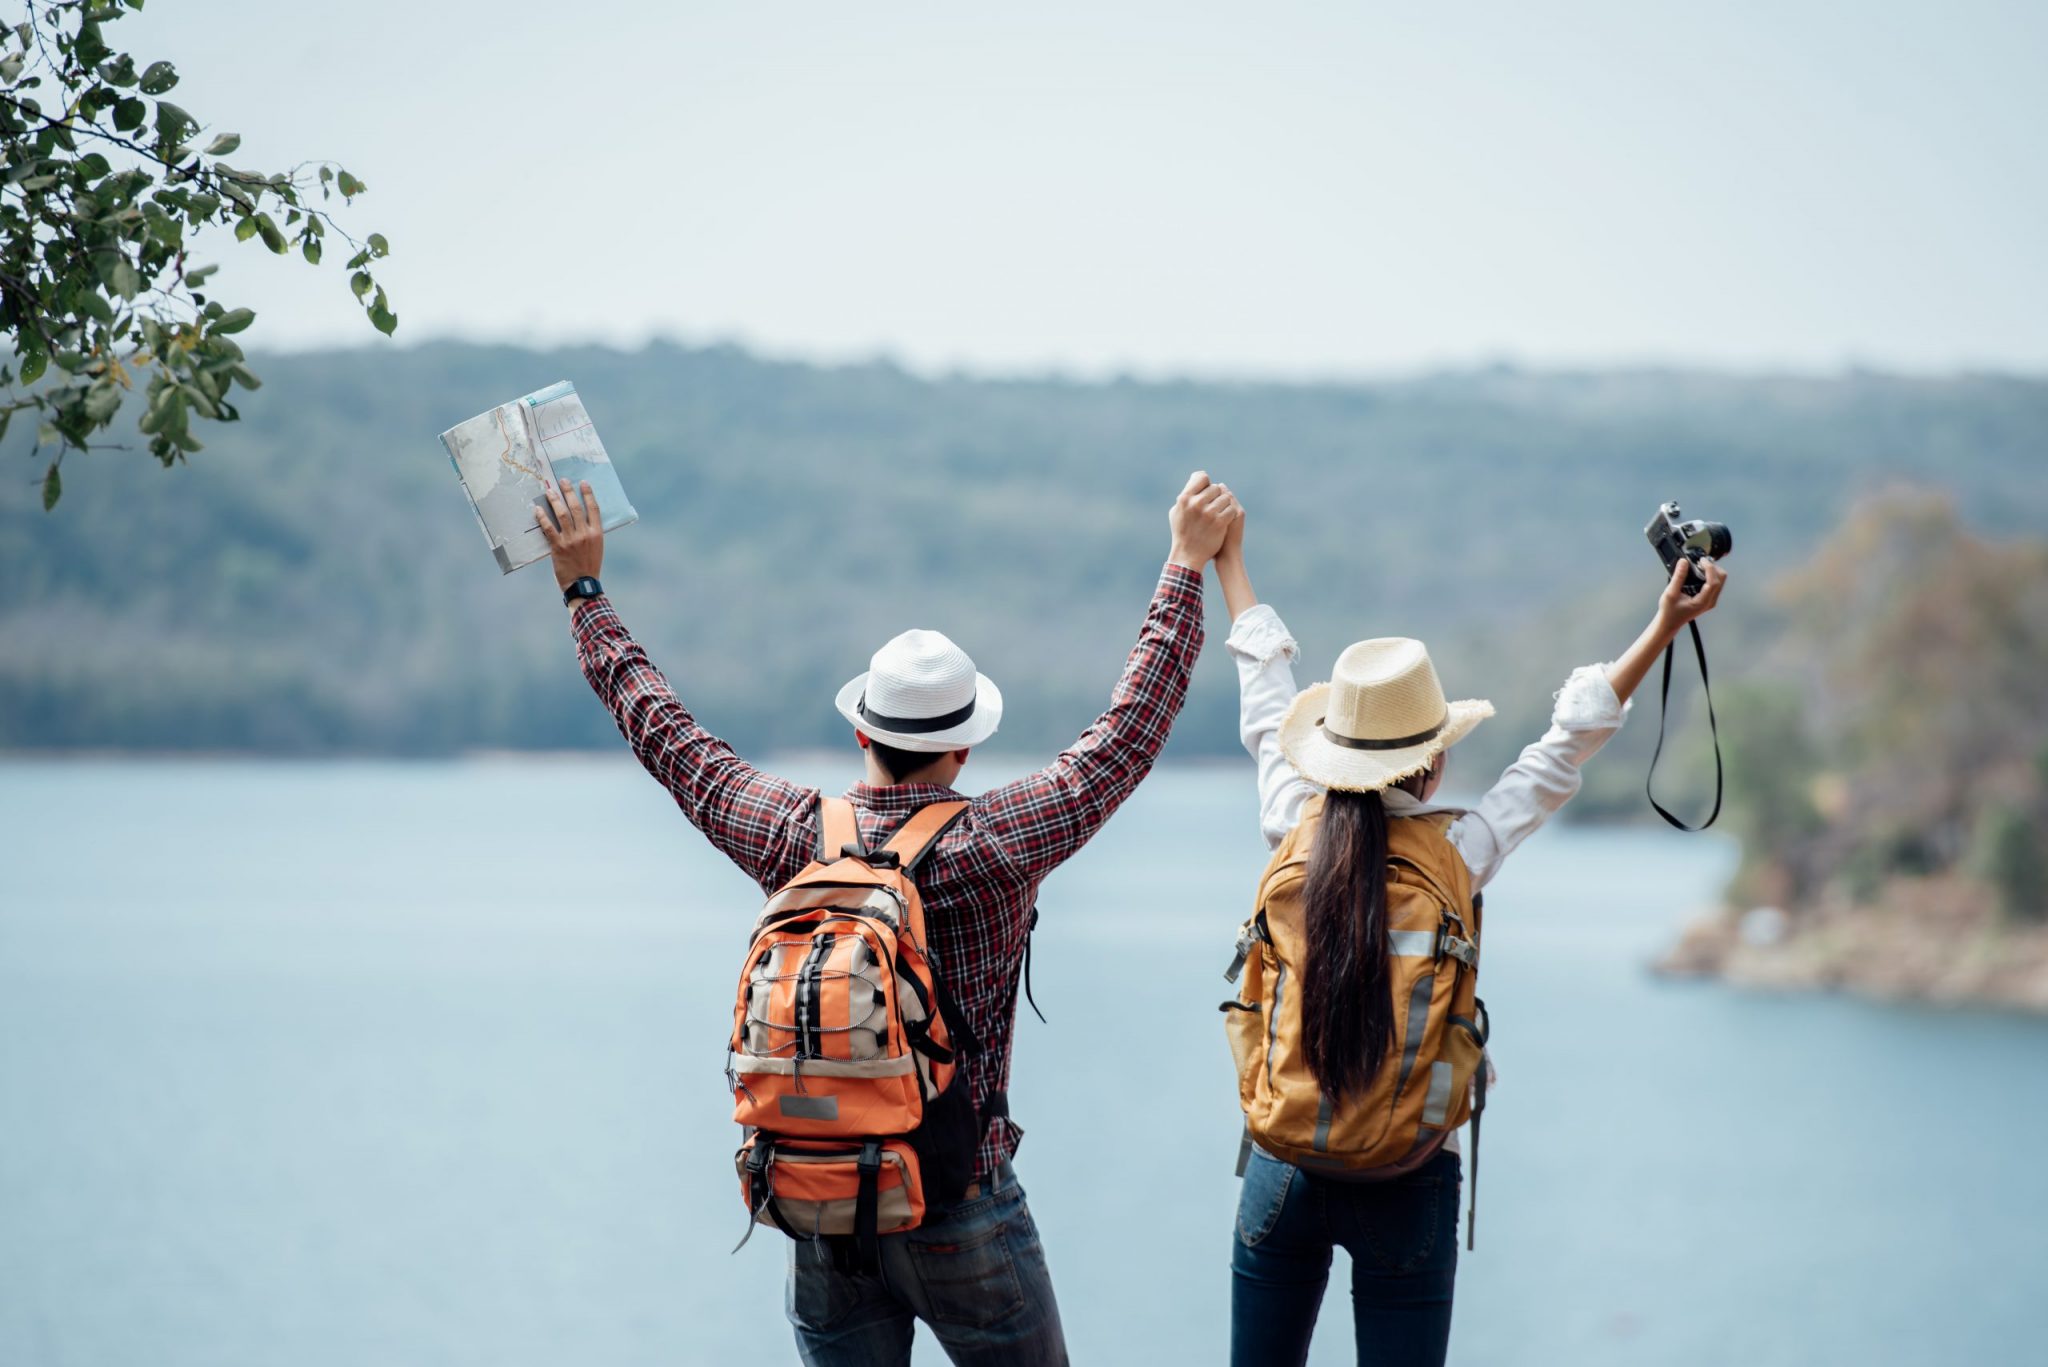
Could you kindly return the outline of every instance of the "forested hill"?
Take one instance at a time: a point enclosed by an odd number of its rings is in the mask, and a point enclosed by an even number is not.
[[[1450,689],[1502,702],[1495,754],[1542,708],[1566,665],[1618,650],[1650,603],[1659,575],[1640,530],[1660,499],[1733,524],[1741,582],[1760,591],[1765,571],[1803,560],[1858,493],[1899,480],[1949,488],[1970,524],[1995,535],[2048,524],[2048,381],[2008,378],[1732,378],[1683,373],[1536,374],[1496,369],[1390,383],[1310,386],[918,378],[885,364],[831,368],[767,361],[731,348],[545,351],[445,345],[258,358],[265,386],[187,468],[164,473],[135,450],[67,461],[63,504],[43,515],[18,431],[0,490],[0,746],[409,753],[616,743],[608,720],[583,688],[545,566],[499,577],[436,438],[451,423],[561,377],[577,382],[642,517],[613,540],[605,577],[625,618],[709,723],[747,748],[844,743],[830,695],[882,639],[911,624],[948,630],[1006,687],[1005,747],[1037,752],[1069,738],[1102,705],[1167,545],[1163,509],[1190,468],[1228,478],[1252,510],[1252,569],[1305,643],[1304,678],[1320,677],[1341,644],[1366,634],[1415,633],[1435,642]],[[1234,687],[1216,602],[1195,699],[1175,741],[1180,754],[1234,747]],[[1723,653],[1741,637],[1739,591],[1718,621]]]

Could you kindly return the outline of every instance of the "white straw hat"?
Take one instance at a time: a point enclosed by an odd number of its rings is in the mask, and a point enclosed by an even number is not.
[[[994,683],[977,672],[969,656],[941,632],[913,629],[896,636],[873,655],[870,671],[850,680],[838,693],[835,706],[848,721],[874,741],[914,752],[939,753],[976,746],[996,732],[1002,712],[1002,696]]]
[[[1315,684],[1298,695],[1280,725],[1280,740],[1286,759],[1302,777],[1327,789],[1376,792],[1422,770],[1495,711],[1489,701],[1471,700],[1447,702],[1424,644],[1409,638],[1378,638],[1353,644],[1339,656],[1331,682]]]

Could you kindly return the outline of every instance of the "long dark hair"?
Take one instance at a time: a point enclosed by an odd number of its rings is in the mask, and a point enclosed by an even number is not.
[[[1309,861],[1303,895],[1306,942],[1303,971],[1302,1015],[1304,1060],[1323,1091],[1334,1098],[1361,1093],[1370,1086],[1392,1045],[1393,1023],[1385,900],[1389,821],[1380,793],[1331,790],[1327,795]],[[1420,791],[1427,772],[1397,785],[1410,792]]]

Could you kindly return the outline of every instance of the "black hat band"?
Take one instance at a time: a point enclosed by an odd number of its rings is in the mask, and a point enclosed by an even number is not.
[[[1334,744],[1350,749],[1369,751],[1379,751],[1403,749],[1422,744],[1433,739],[1443,731],[1449,720],[1448,711],[1439,722],[1423,731],[1407,736],[1389,739],[1360,739],[1341,735],[1329,729],[1325,724],[1326,718],[1318,718],[1317,724],[1326,738]]]
[[[970,719],[976,710],[978,695],[962,707],[935,717],[913,718],[892,717],[873,712],[866,706],[864,691],[855,709],[863,720],[878,729],[903,734],[926,734],[950,729]]]

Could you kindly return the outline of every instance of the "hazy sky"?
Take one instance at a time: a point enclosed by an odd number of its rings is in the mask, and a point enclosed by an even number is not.
[[[336,156],[373,187],[349,221],[393,240],[387,275],[405,342],[448,336],[521,341],[732,338],[780,354],[846,358],[884,352],[920,366],[1348,375],[1507,358],[1540,365],[1669,360],[1740,366],[2048,367],[2048,5],[2023,3],[1324,3],[775,3],[281,3],[271,0],[157,0],[108,34],[145,57],[172,56],[186,79],[174,98],[217,130],[245,134],[237,163],[272,170],[307,156]],[[259,309],[256,345],[376,341],[335,273],[224,245],[221,291]]]

